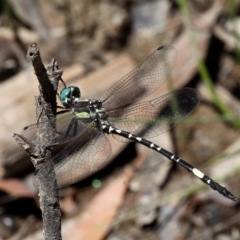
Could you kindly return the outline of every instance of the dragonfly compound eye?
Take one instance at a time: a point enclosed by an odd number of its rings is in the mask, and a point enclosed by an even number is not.
[[[61,91],[59,97],[60,95],[60,100],[62,104],[66,107],[71,107],[71,106],[75,99],[80,98],[80,92],[79,88],[74,86],[70,86],[70,87],[65,88]]]
[[[70,107],[71,101],[70,102],[71,98],[70,100],[71,96],[71,90],[68,86],[67,88],[65,88],[61,91],[59,96],[60,98],[61,103],[66,107]]]

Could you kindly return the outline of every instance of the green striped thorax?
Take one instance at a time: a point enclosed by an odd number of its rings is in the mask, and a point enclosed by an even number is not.
[[[102,109],[102,105],[101,101],[93,99],[81,99],[81,93],[79,88],[75,86],[71,86],[64,88],[60,93],[59,97],[62,104],[67,108],[71,108],[72,112],[75,116],[77,118],[84,122],[88,122],[102,120],[107,120],[108,116],[108,114]]]

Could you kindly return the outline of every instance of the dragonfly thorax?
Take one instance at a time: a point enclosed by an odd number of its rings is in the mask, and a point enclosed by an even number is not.
[[[89,122],[93,121],[98,122],[102,120],[107,120],[108,116],[107,111],[106,113],[102,107],[102,102],[98,100],[92,99],[80,99],[81,95],[80,90],[78,87],[74,86],[70,86],[65,88],[60,92],[60,98],[61,102],[65,107],[70,108],[75,117],[84,122]]]
[[[102,102],[98,100],[92,99],[84,99],[76,98],[74,101],[72,108],[72,113],[74,113],[75,117],[76,117],[82,121],[87,122],[85,121],[89,122],[96,121],[94,122],[106,121],[108,117],[108,113],[102,108]]]

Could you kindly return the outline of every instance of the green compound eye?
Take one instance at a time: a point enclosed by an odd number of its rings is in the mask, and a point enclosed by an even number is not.
[[[61,91],[59,96],[60,98],[61,103],[66,107],[71,107],[72,105],[72,104],[76,98],[80,98],[80,91],[78,87],[74,86],[70,86],[66,88],[65,88]]]
[[[63,105],[65,105],[65,103],[67,103],[70,97],[71,90],[68,88],[63,89],[60,93],[60,99]]]

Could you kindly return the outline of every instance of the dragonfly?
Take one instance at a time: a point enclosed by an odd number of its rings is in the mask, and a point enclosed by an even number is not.
[[[171,161],[181,166],[222,195],[234,201],[238,201],[237,197],[232,194],[224,187],[196,168],[177,156],[152,142],[146,139],[157,136],[171,129],[181,120],[194,110],[201,100],[200,95],[195,89],[189,88],[185,88],[171,92],[148,101],[139,101],[143,98],[151,94],[159,88],[170,74],[175,64],[177,57],[177,50],[171,46],[162,46],[157,49],[138,67],[119,80],[111,87],[106,92],[99,100],[93,99],[85,99],[81,97],[80,89],[76,86],[65,87],[59,94],[60,100],[65,109],[59,114],[57,114],[54,124],[56,133],[52,143],[56,145],[66,143],[65,148],[53,157],[54,165],[58,187],[62,188],[79,181],[101,168],[107,163],[111,153],[111,144],[106,136],[110,134],[118,141],[123,142],[133,141],[143,145],[161,154]],[[22,135],[33,142],[37,141],[36,133],[38,124],[33,124],[23,129]]]

